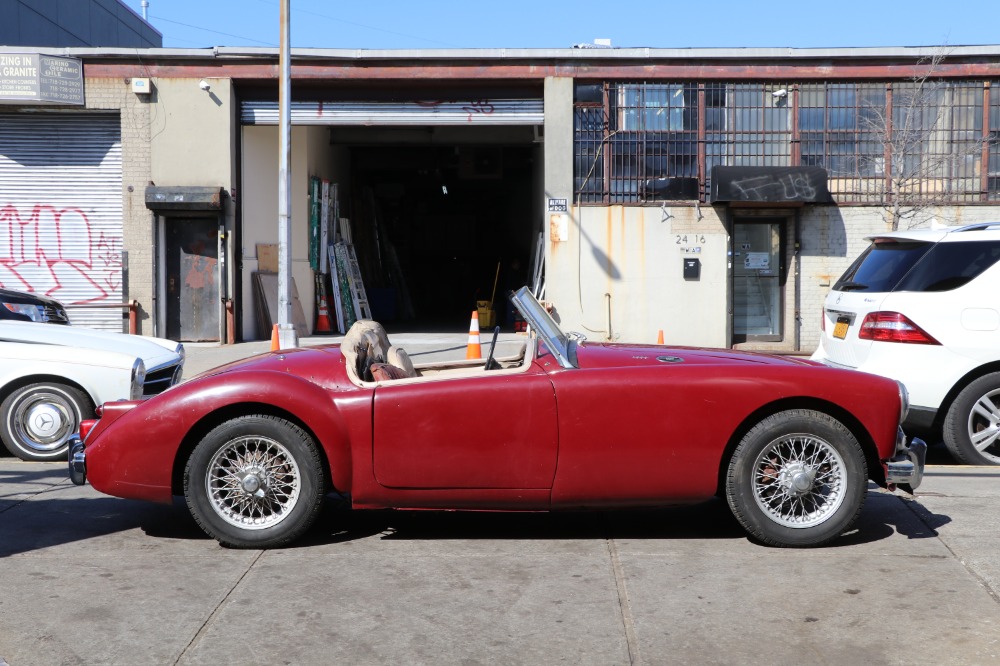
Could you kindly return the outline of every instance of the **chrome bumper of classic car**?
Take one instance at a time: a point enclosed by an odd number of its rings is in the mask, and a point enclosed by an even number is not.
[[[919,486],[921,482],[925,464],[927,445],[923,440],[913,437],[908,444],[904,431],[900,427],[897,436],[896,453],[886,464],[886,483],[902,486],[907,490],[911,491]]]
[[[86,457],[83,442],[75,435],[69,439],[68,459],[69,469],[69,475],[72,482],[77,485],[85,485],[86,481]]]

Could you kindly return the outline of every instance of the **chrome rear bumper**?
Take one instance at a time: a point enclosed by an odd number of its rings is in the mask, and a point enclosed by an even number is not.
[[[72,482],[77,485],[85,485],[86,481],[86,456],[83,443],[77,435],[73,435],[69,441],[68,457],[69,475]]]
[[[913,437],[908,444],[904,431],[899,427],[895,455],[885,463],[887,483],[911,492],[919,486],[921,482],[925,465],[927,446],[923,440]]]

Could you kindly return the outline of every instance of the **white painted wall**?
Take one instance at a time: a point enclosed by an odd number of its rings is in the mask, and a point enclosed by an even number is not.
[[[703,210],[703,219],[698,221],[695,209],[686,206],[669,209],[666,216],[661,208],[612,206],[608,207],[572,207],[568,241],[557,241],[548,235],[549,265],[546,277],[546,299],[554,303],[557,316],[565,329],[582,331],[590,340],[654,343],[662,330],[666,344],[716,346],[726,346],[726,292],[728,235],[712,210]],[[683,258],[698,258],[701,263],[700,280],[684,280]]]
[[[256,336],[252,273],[257,270],[257,244],[276,244],[278,239],[278,167],[279,135],[277,126],[247,126],[242,128],[243,147],[242,156],[242,244],[239,250],[243,259],[242,289],[243,319],[240,323],[243,340],[254,340]],[[329,145],[329,131],[322,127],[293,127],[291,133],[291,158],[290,162],[292,202],[290,222],[292,235],[292,273],[310,333],[314,325],[315,301],[313,274],[308,255],[309,204],[308,179],[312,174],[335,182],[347,172],[346,150]],[[342,187],[346,186],[346,178],[341,178]]]

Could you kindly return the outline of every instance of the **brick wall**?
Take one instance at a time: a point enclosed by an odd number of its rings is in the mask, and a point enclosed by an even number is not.
[[[128,254],[128,276],[123,293],[124,301],[138,300],[140,307],[138,322],[140,334],[152,335],[154,265],[151,212],[145,207],[144,192],[151,175],[150,144],[150,129],[156,93],[141,95],[132,93],[130,83],[118,78],[108,79],[85,78],[85,106],[89,110],[104,110],[118,112],[120,119],[122,155],[122,200],[123,248]]]

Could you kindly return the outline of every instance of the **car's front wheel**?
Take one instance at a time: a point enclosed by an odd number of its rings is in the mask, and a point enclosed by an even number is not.
[[[93,417],[93,406],[89,397],[77,388],[57,382],[38,382],[14,389],[0,405],[0,436],[8,451],[25,461],[48,461],[66,458],[69,438],[78,431],[81,419]]]
[[[236,418],[217,426],[195,448],[187,463],[184,476],[184,493],[188,507],[203,530],[225,546],[241,548],[271,548],[289,543],[307,530],[319,514],[324,496],[324,479],[319,451],[312,437],[298,426],[283,419],[265,415],[253,415]]]
[[[726,480],[726,495],[734,515],[751,536],[764,544],[785,547],[819,546],[829,542],[850,529],[861,511],[867,488],[867,474],[864,454],[856,438],[842,423],[827,414],[811,410],[797,409],[778,413],[765,418],[745,435],[735,450],[729,465]]]
[[[1000,372],[986,375],[972,382],[960,392],[947,412],[942,431],[944,441],[951,454],[960,463],[979,465],[1000,465]]]

